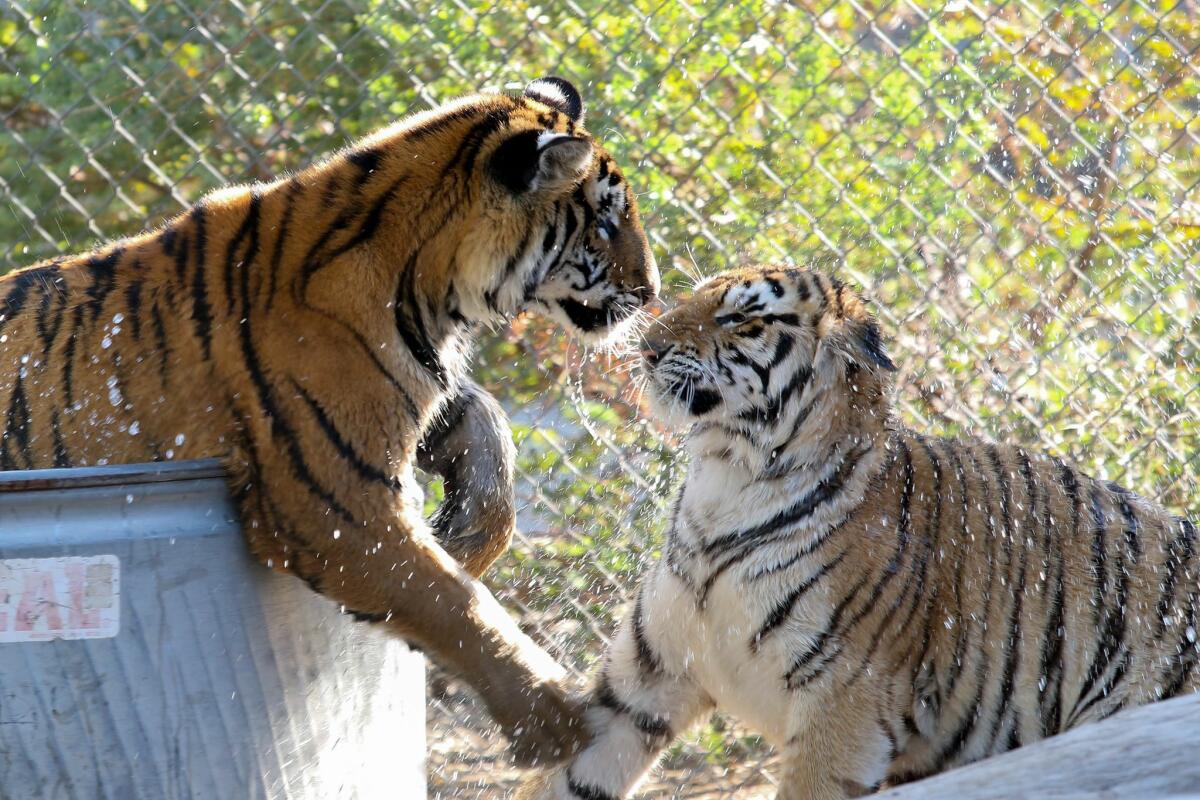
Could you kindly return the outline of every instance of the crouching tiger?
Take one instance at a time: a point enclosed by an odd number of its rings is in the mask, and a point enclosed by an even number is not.
[[[496,403],[465,376],[475,329],[501,322],[527,307],[542,311],[584,337],[601,338],[622,327],[657,290],[657,273],[632,195],[618,167],[583,128],[583,100],[567,81],[541,78],[518,97],[478,94],[411,117],[288,179],[214,192],[157,230],[0,278],[0,407],[4,413],[0,469],[22,469],[216,456],[224,459],[250,548],[269,566],[292,572],[360,618],[377,622],[421,647],[472,682],[524,761],[562,757],[578,736],[578,711],[557,685],[563,671],[523,633],[474,578],[507,545],[512,526],[512,447],[505,418]],[[421,518],[422,498],[412,470],[416,460],[448,476],[448,501],[435,518],[436,536]]]
[[[606,800],[627,796],[669,742],[712,707],[732,713],[762,733],[784,757],[779,798],[853,797],[1020,746],[1118,711],[1200,688],[1197,611],[1200,577],[1195,526],[1121,487],[1085,476],[1068,463],[1016,447],[927,437],[899,426],[889,405],[890,362],[876,324],[852,290],[818,273],[755,267],[708,280],[651,330],[644,357],[650,392],[664,417],[690,429],[690,469],[677,499],[661,559],[645,577],[600,670],[586,721],[591,741],[570,763],[524,786],[522,797]]]

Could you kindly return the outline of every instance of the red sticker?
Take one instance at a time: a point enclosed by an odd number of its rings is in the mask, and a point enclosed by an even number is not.
[[[119,559],[112,555],[101,556],[0,560],[0,643],[46,641],[60,639],[111,638],[119,632],[120,601]]]

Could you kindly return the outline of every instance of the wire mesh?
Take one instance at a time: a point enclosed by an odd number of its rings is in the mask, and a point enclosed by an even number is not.
[[[401,115],[470,89],[515,87],[538,75],[560,74],[580,86],[590,105],[590,125],[631,175],[670,291],[686,288],[689,278],[752,260],[812,264],[864,286],[892,335],[901,416],[909,424],[938,433],[974,432],[1042,447],[1182,511],[1198,511],[1200,367],[1200,8],[1194,0],[1086,2],[667,0],[428,1],[392,0],[4,0],[0,14],[0,271],[152,225],[218,184],[262,178],[297,166]],[[581,351],[536,321],[523,319],[482,347],[477,374],[509,407],[520,446],[521,537],[490,578],[496,590],[548,646],[583,675],[596,657],[641,567],[661,537],[663,506],[678,472],[670,437],[645,418],[618,362]],[[431,693],[431,785],[436,796],[499,797],[514,778],[497,736],[452,678],[436,675]],[[770,755],[759,741],[718,718],[670,752],[653,792],[678,798],[771,791]]]

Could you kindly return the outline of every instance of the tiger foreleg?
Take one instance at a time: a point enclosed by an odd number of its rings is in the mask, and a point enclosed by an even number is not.
[[[588,743],[568,764],[528,780],[517,793],[516,800],[578,800],[582,798],[624,798],[633,792],[664,749],[714,703],[682,669],[682,664],[669,664],[656,648],[651,634],[639,617],[641,602],[627,613],[609,651],[608,660],[598,676],[585,718]]]
[[[465,380],[442,413],[425,431],[417,453],[417,464],[423,470],[440,475],[444,480],[444,501],[429,520],[440,545],[471,574],[478,577],[509,547],[515,527],[514,475],[516,454],[507,416],[496,400],[473,381]]]
[[[843,800],[865,796],[877,790],[884,778],[893,754],[893,745],[880,720],[877,700],[883,693],[859,685],[850,690],[844,687],[827,687],[828,691],[804,692],[805,696],[794,697],[802,723],[797,726],[781,753],[784,763],[776,800]]]

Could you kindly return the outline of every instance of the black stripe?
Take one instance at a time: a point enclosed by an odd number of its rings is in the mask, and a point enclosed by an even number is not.
[[[1166,560],[1167,573],[1160,582],[1160,596],[1156,607],[1154,639],[1161,639],[1165,631],[1167,614],[1175,605],[1175,593],[1181,571],[1190,563],[1193,557],[1196,534],[1195,529],[1187,519],[1179,518],[1177,522],[1179,527],[1178,535],[1172,537],[1168,545]]]
[[[517,265],[526,254],[535,232],[532,227],[527,227],[518,245],[511,254],[504,267],[489,289],[485,291],[484,299],[488,308],[494,312],[499,311],[496,305],[496,300],[500,291],[515,272]]]
[[[953,588],[954,592],[953,602],[954,608],[965,609],[962,593],[963,569],[966,558],[965,550],[969,539],[969,520],[970,498],[968,484],[968,479],[955,442],[947,442],[945,448],[954,466],[955,476],[959,486],[960,510],[960,521],[957,538],[953,538],[955,559]],[[958,680],[965,666],[966,644],[970,621],[970,616],[963,616],[956,627],[954,653],[949,665],[950,670],[945,682],[944,696],[948,698],[952,696]]]
[[[1076,724],[1083,715],[1098,702],[1111,696],[1116,687],[1126,675],[1133,655],[1127,648],[1122,654],[1120,659],[1110,676],[1094,695],[1082,706],[1075,709],[1072,714],[1072,724]],[[1107,717],[1112,712],[1107,712],[1099,718]]]
[[[1076,699],[1076,704],[1068,720],[1068,728],[1090,704],[1087,700],[1098,680],[1105,674],[1119,649],[1123,646],[1125,634],[1125,615],[1127,598],[1128,578],[1121,550],[1117,549],[1113,572],[1116,582],[1116,594],[1113,606],[1105,610],[1099,632],[1100,638],[1097,649]],[[1094,512],[1100,508],[1100,487],[1093,485],[1092,496]],[[1097,527],[1098,547],[1103,548],[1103,528]],[[1098,560],[1102,564],[1104,553],[1100,552]],[[1117,671],[1123,672],[1122,665],[1118,664]]]
[[[390,384],[403,404],[410,418],[417,422],[422,415],[411,396],[400,382],[380,359],[377,347],[373,347],[359,331],[334,315],[319,308],[307,307],[308,311],[323,316],[331,323],[339,326],[359,344],[363,352],[371,361],[378,371]]]
[[[73,384],[73,377],[75,358],[75,353],[78,337],[81,335],[79,329],[82,322],[83,306],[79,305],[73,309],[71,320],[71,330],[66,339],[63,351],[63,383],[65,408],[68,412],[74,409]]]
[[[1171,671],[1163,676],[1168,679],[1163,689],[1163,699],[1174,697],[1183,689],[1200,658],[1200,645],[1196,644],[1197,624],[1196,603],[1200,593],[1194,590],[1189,596],[1187,611],[1182,616],[1181,633],[1177,645],[1177,657]],[[1190,629],[1192,636],[1187,635]]]
[[[273,438],[282,440],[289,456],[292,469],[307,489],[347,522],[354,523],[356,518],[336,498],[330,490],[320,484],[312,474],[302,452],[296,433],[276,402],[273,389],[265,376],[253,341],[251,318],[249,286],[249,270],[241,270],[242,322],[238,327],[240,335],[243,362],[255,388],[261,412],[271,420],[270,432]]]
[[[346,155],[346,160],[360,170],[359,183],[360,187],[369,180],[371,174],[378,170],[383,154],[381,150],[375,147],[368,147],[360,150],[352,151]]]
[[[571,197],[572,202],[566,204],[564,208],[564,232],[561,247],[554,261],[544,269],[543,279],[557,271],[568,253],[573,251],[573,239],[577,231],[582,230],[576,212],[583,212],[573,203],[577,202],[577,198]]]
[[[37,329],[43,344],[43,363],[50,361],[52,346],[61,328],[66,307],[61,301],[65,298],[66,290],[65,282],[60,272],[56,270],[42,286],[42,301],[37,314]],[[55,304],[56,299],[61,302]]]
[[[370,241],[378,230],[381,223],[383,214],[400,189],[401,185],[405,183],[408,176],[404,175],[392,182],[389,186],[372,204],[363,218],[355,234],[331,252],[327,260],[335,258],[362,244]]]
[[[153,323],[159,357],[159,370],[161,383],[166,386],[169,378],[170,356],[171,352],[162,315],[157,300],[151,306],[151,319]]]
[[[1114,495],[1125,522],[1123,533],[1127,553],[1117,552],[1117,561],[1114,570],[1117,580],[1117,607],[1109,614],[1102,635],[1101,647],[1089,670],[1071,717],[1075,722],[1099,701],[1109,696],[1126,675],[1132,654],[1125,646],[1125,611],[1128,581],[1128,568],[1124,561],[1127,554],[1131,564],[1136,564],[1141,552],[1138,536],[1139,522],[1128,500],[1130,493],[1122,487],[1109,483],[1108,488]],[[1123,647],[1124,651],[1112,673],[1087,702],[1080,706],[1095,682],[1107,669],[1115,653]]]
[[[457,122],[473,118],[487,110],[487,105],[469,105],[449,111],[444,114],[427,119],[413,126],[402,133],[402,141],[415,142],[442,132]]]
[[[1107,590],[1105,529],[1107,525],[1106,515],[1101,503],[1099,488],[1093,483],[1090,493],[1090,506],[1093,536],[1092,541],[1092,574],[1094,582],[1093,611],[1096,624],[1098,628],[1106,613],[1104,599]]]
[[[314,398],[297,381],[291,380],[292,386],[307,406],[317,421],[320,429],[341,458],[348,462],[360,477],[370,482],[384,485],[393,490],[398,490],[402,487],[400,480],[394,476],[389,475],[379,468],[367,462],[343,436],[319,402]]]
[[[30,445],[30,410],[25,391],[22,375],[18,371],[16,382],[11,392],[9,407],[7,411],[4,434],[0,445],[0,470],[11,470],[23,467],[29,469],[34,467]],[[10,445],[15,445],[17,454],[23,461],[19,462],[10,452]]]
[[[223,275],[227,313],[233,314],[235,305],[233,271],[237,267],[248,269],[253,264],[257,254],[262,197],[258,190],[252,190],[247,214],[226,248]],[[245,252],[240,259],[236,258],[238,249],[247,237],[250,237]]]
[[[823,564],[807,578],[786,595],[771,611],[751,640],[749,645],[752,652],[757,652],[761,645],[761,641],[772,633],[790,617],[792,610],[797,602],[830,571],[838,565],[844,558],[848,551],[844,550],[829,561]]]
[[[618,698],[606,675],[602,674],[594,696],[595,702],[616,715],[628,717],[633,726],[646,738],[646,747],[656,749],[663,746],[673,738],[674,734],[667,719],[649,713],[636,710]]]
[[[1132,494],[1129,490],[1114,483],[1109,483],[1108,488],[1116,496],[1119,508],[1125,521],[1124,538],[1131,564],[1136,565],[1142,553],[1139,537],[1140,522],[1130,501]]]
[[[188,235],[186,231],[179,231],[172,227],[165,230],[158,240],[167,256],[173,258],[175,265],[176,282],[180,288],[187,285],[186,275],[188,260],[188,254],[190,250]],[[183,220],[177,220],[172,224],[181,224]]]
[[[139,261],[135,260],[130,268],[131,278],[125,290],[125,295],[132,338],[136,342],[140,340],[141,328],[141,294],[143,286],[141,273],[141,265]]]
[[[205,213],[203,204],[197,204],[193,208],[190,216],[194,224],[195,252],[196,264],[193,272],[192,293],[192,318],[195,324],[196,335],[200,341],[203,357],[206,361],[211,358],[211,325],[212,319],[207,296],[206,277],[207,263],[207,237],[205,227]]]
[[[590,784],[583,784],[576,781],[568,772],[567,778],[568,790],[573,795],[580,800],[620,800],[619,796],[611,794],[600,788]]]
[[[298,299],[303,297],[311,277],[329,263],[331,257],[323,251],[334,235],[346,229],[358,213],[358,208],[353,205],[342,209],[324,229],[308,249],[301,262],[301,279],[295,289]]]
[[[841,617],[866,584],[867,577],[865,573],[854,585],[849,592],[835,607],[825,628],[820,631],[813,642],[807,644],[805,650],[794,658],[784,676],[785,685],[790,691],[801,688],[822,675],[826,667],[840,655],[844,647],[841,640],[834,637],[831,632],[840,626]],[[826,653],[826,646],[833,641],[833,650]]]
[[[6,284],[11,286],[0,307],[0,331],[21,312],[28,299],[30,289],[36,284],[44,285],[50,281],[58,270],[53,266],[31,268],[17,272],[1,280],[0,287]]]
[[[446,177],[457,168],[462,167],[465,174],[474,172],[475,162],[480,150],[489,136],[508,124],[512,109],[493,108],[487,111],[481,121],[475,123],[459,141],[459,146],[442,170],[442,178]]]
[[[853,509],[835,523],[805,543],[801,549],[786,559],[767,567],[761,567],[745,577],[745,582],[749,584],[788,569],[804,558],[812,554],[841,530],[853,514]],[[698,594],[698,604],[704,607],[707,602],[707,597],[716,581],[728,570],[740,563],[749,556],[761,552],[762,547],[793,536],[792,531],[783,531],[747,543],[736,550],[709,573]]]
[[[1020,626],[1026,580],[1028,547],[1017,547],[1016,554],[1019,559],[1019,570],[1014,589],[1007,634],[1000,704],[993,722],[993,745],[997,741],[1005,714],[1012,705],[1017,666],[1020,662]],[[1026,452],[1017,450],[1020,461],[1019,468],[1026,482],[1028,512],[1032,514],[1036,506],[1036,488],[1031,464]],[[1019,745],[1020,707],[1013,707],[1014,719],[1013,726],[1006,749]],[[1011,489],[1007,480],[1003,480],[1004,494],[1003,506],[1007,508],[1011,500]],[[1010,528],[1005,537],[1012,544],[1017,532]],[[993,460],[999,471],[998,454],[993,451]],[[1011,565],[1012,555],[1010,551],[1009,560]],[[1014,736],[1017,744],[1013,746]],[[1011,526],[1011,517],[1007,521]],[[1005,572],[1011,572],[1010,566]]]
[[[124,251],[122,247],[115,247],[105,255],[92,255],[84,262],[84,268],[92,281],[86,291],[90,301],[93,322],[96,320],[108,295],[113,288],[115,280],[115,268]]]
[[[964,714],[948,739],[936,752],[931,762],[933,766],[929,773],[939,772],[959,756],[966,745],[978,722],[991,661],[981,646],[977,651],[975,675],[975,692]],[[992,500],[988,482],[981,479],[982,503],[979,507],[985,527],[985,542],[990,543],[995,537],[992,513]],[[990,618],[993,590],[998,570],[988,569],[988,582],[984,594],[983,625]],[[983,471],[974,453],[968,450],[976,474],[982,475]],[[966,486],[964,482],[964,500]]]
[[[1062,688],[1064,669],[1062,661],[1065,635],[1064,580],[1065,556],[1061,548],[1055,553],[1056,538],[1052,525],[1048,494],[1043,498],[1048,547],[1047,557],[1053,581],[1040,661],[1039,688],[1039,707],[1041,711],[1041,733],[1044,738],[1059,732],[1061,725]],[[1058,485],[1062,487],[1071,508],[1070,534],[1067,542],[1073,542],[1078,534],[1078,528],[1081,517],[1081,501],[1078,481],[1073,470],[1064,462],[1055,460],[1058,471]]]
[[[756,526],[727,534],[711,541],[704,546],[704,554],[710,557],[734,544],[759,538],[785,526],[793,525],[810,515],[820,506],[838,494],[868,449],[852,452],[815,487],[790,507],[776,514],[769,520]]]
[[[915,685],[930,645],[932,634],[928,619],[924,620],[921,636],[913,636],[910,626],[918,610],[937,601],[938,583],[926,584],[930,554],[936,549],[942,511],[942,472],[940,462],[933,447],[925,437],[919,435],[916,440],[921,446],[933,472],[934,502],[925,516],[925,524],[921,536],[916,538],[918,548],[913,555],[913,564],[895,597],[886,612],[866,639],[871,645],[847,685],[854,683],[865,673],[874,655],[883,642],[885,630],[894,630],[896,640],[901,636],[909,636],[911,643],[900,663],[909,663],[909,655],[920,652],[913,661],[912,680]],[[893,625],[892,620],[907,599],[908,603],[907,615],[899,624]],[[936,714],[941,702],[940,697],[930,695],[929,702],[934,703],[932,710]]]
[[[868,598],[844,626],[830,631],[831,635],[840,639],[848,638],[851,631],[875,608],[887,587],[896,575],[900,574],[904,556],[913,538],[911,505],[912,495],[915,488],[915,474],[910,449],[903,440],[898,444],[903,457],[902,486],[899,512],[897,516],[896,547],[889,561],[882,569],[882,574],[868,594]],[[882,632],[888,625],[907,597],[916,598],[916,584],[914,571],[908,571],[905,576],[910,580],[901,582],[900,589],[886,611],[872,636],[867,639],[873,644],[859,668],[863,669],[880,641]],[[852,681],[857,679],[861,671],[856,671],[852,677]],[[914,602],[913,611],[920,604]]]
[[[446,383],[446,374],[436,347],[421,318],[422,312],[417,301],[415,286],[419,250],[410,259],[400,277],[400,283],[394,305],[394,313],[397,329],[404,343],[416,361],[443,387]]]
[[[639,590],[638,596],[635,602],[632,624],[637,660],[642,673],[657,674],[663,672],[663,665],[658,655],[654,651],[645,632],[643,608],[643,595],[645,590],[643,585]]]
[[[289,229],[291,218],[295,205],[295,197],[303,188],[301,183],[297,179],[293,178],[288,182],[284,197],[284,208],[278,228],[274,233],[275,246],[273,250],[269,272],[267,293],[265,306],[267,311],[272,308],[275,295],[278,275],[283,257],[285,247],[290,237]]]

